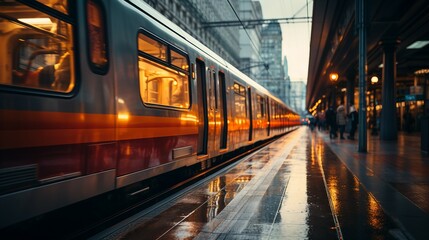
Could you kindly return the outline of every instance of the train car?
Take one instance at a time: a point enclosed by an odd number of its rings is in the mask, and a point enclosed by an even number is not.
[[[81,1],[61,0],[30,0],[22,1],[6,0],[0,3],[0,228],[4,227],[101,194],[120,189],[167,172],[188,166],[209,167],[214,159],[293,130],[299,123],[299,116],[274,96],[142,1],[136,0],[114,0],[110,1],[92,0]]]

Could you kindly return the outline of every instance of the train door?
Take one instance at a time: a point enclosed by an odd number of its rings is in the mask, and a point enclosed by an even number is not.
[[[270,102],[268,96],[266,99],[267,108],[266,106],[267,112],[267,136],[270,136],[271,122],[271,115]]]
[[[219,106],[218,101],[218,86],[216,73],[213,68],[208,68],[206,72],[207,74],[208,96],[208,123],[209,121],[208,130],[208,147],[209,147],[208,151],[211,156],[218,150],[218,145],[220,134],[220,127],[219,129],[220,118],[218,110]]]
[[[253,137],[253,113],[252,108],[253,110],[252,103],[252,96],[251,89],[252,88],[248,87],[248,92],[247,90],[248,96],[248,102],[249,122],[250,120],[249,129],[249,134],[248,141],[252,141]]]
[[[219,72],[219,98],[220,102],[219,106],[220,128],[220,149],[226,149],[227,147],[227,141],[228,125],[227,118],[228,120],[227,113],[227,107],[226,88],[225,75],[223,72]]]
[[[198,121],[199,119],[198,128],[198,134],[197,155],[207,155],[208,122],[209,123],[208,119],[207,94],[206,86],[205,69],[205,63],[199,60],[196,61],[197,84],[198,112]]]

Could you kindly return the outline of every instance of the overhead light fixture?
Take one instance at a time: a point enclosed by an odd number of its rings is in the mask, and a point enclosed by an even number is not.
[[[429,40],[424,40],[422,41],[417,41],[413,43],[406,47],[408,49],[419,49],[424,47],[429,44]]]
[[[416,75],[424,75],[429,74],[429,69],[421,69],[416,71],[413,73]]]
[[[51,25],[52,23],[51,19],[49,18],[19,18],[18,20],[25,23],[33,25]]]

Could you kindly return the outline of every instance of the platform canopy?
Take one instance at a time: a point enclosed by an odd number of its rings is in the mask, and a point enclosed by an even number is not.
[[[414,81],[415,71],[429,68],[429,5],[426,0],[366,0],[368,28],[367,35],[367,69],[368,83],[371,76],[376,75],[382,80],[383,49],[381,43],[391,41],[396,42],[396,58],[397,62],[396,83],[411,86]],[[313,15],[307,88],[306,108],[311,109],[320,100],[327,96],[331,83],[328,76],[332,73],[337,73],[339,78],[335,85],[341,88],[345,88],[347,79],[354,78],[357,87],[358,65],[358,34],[355,24],[355,17],[356,1],[332,0],[314,0]]]

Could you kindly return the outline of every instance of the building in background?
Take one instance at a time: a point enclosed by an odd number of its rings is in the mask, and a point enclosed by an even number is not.
[[[291,81],[290,98],[290,104],[289,106],[294,109],[297,113],[303,116],[306,112],[305,108],[306,92],[306,84],[302,81]]]
[[[245,29],[241,28],[239,32],[240,50],[240,65],[239,69],[244,73],[253,79],[256,79],[260,72],[265,70],[266,65],[263,61],[260,55],[261,35],[262,25],[257,25]],[[242,21],[249,20],[254,20],[263,19],[262,10],[261,5],[259,1],[245,0],[239,0],[239,16]]]
[[[261,34],[261,47],[260,51],[262,58],[264,62],[268,63],[269,67],[269,71],[262,71],[260,75],[257,77],[257,81],[275,95],[283,101],[286,102],[287,100],[285,88],[284,69],[282,63],[282,31],[278,22],[272,21],[268,25],[263,27]]]
[[[285,88],[285,93],[286,97],[285,102],[288,106],[291,106],[291,102],[290,98],[291,94],[291,82],[290,77],[288,74],[288,63],[287,58],[288,57],[284,56],[283,61],[284,72]]]
[[[240,27],[227,27],[205,28],[202,23],[208,22],[229,21],[236,21],[238,20],[234,12],[231,8],[227,1],[188,0],[143,0],[192,36],[204,44],[223,58],[238,68],[240,65],[240,49],[236,46],[239,46],[239,34],[238,34]],[[234,9],[238,12],[240,2],[236,0],[230,1]]]

